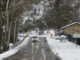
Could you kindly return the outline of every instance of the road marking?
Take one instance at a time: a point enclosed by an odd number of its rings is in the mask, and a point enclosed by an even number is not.
[[[32,41],[32,48],[34,44]]]
[[[33,53],[33,47],[34,43],[32,41],[32,55]]]
[[[39,47],[39,43],[37,41],[37,49]]]
[[[37,49],[36,48],[35,53],[33,50],[34,43],[32,43],[32,55],[34,52],[34,55],[32,56],[32,60],[34,60],[35,54],[37,53],[38,46],[39,48],[39,43],[37,43],[37,47],[36,45]]]
[[[43,59],[44,60],[46,60],[45,50],[44,49],[40,50],[42,51]]]
[[[34,60],[34,56],[33,54],[32,60]]]

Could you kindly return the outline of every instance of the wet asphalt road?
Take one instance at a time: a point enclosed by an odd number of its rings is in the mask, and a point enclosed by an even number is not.
[[[39,42],[35,43],[32,43],[31,37],[28,43],[29,44],[25,44],[27,45],[25,46],[18,52],[16,54],[2,60],[62,60],[60,58],[52,53],[47,43],[47,41],[45,37],[41,37],[43,38],[39,38]]]

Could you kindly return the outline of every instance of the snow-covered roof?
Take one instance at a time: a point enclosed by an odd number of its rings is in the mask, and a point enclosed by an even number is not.
[[[66,38],[66,36],[65,35],[61,35],[60,38]]]
[[[74,24],[80,24],[79,22],[75,22],[70,24],[69,24],[61,28],[62,29],[63,29],[70,26]]]

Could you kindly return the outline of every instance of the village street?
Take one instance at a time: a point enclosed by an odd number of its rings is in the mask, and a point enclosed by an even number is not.
[[[47,42],[46,38],[45,37],[41,37],[40,36],[39,41],[38,43],[33,43],[32,45],[32,41],[31,38],[29,39],[28,44],[27,44],[19,51],[15,54],[9,57],[4,59],[5,60],[62,60],[60,58],[52,53]]]

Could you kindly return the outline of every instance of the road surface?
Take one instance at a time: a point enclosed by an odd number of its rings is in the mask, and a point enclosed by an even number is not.
[[[62,60],[60,58],[52,53],[47,43],[47,41],[45,37],[40,37],[39,40],[40,41],[36,43],[32,43],[31,37],[28,43],[29,44],[25,44],[27,45],[25,46],[18,52],[16,54],[2,60]]]

